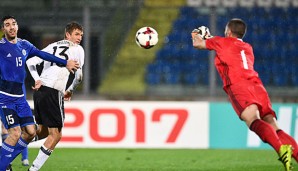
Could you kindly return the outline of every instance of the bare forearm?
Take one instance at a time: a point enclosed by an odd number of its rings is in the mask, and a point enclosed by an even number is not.
[[[193,48],[194,47],[198,49],[206,49],[206,41],[204,40],[197,34],[192,33]]]

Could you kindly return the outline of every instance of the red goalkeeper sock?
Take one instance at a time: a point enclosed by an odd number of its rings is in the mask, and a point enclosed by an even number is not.
[[[277,134],[275,130],[271,125],[264,121],[260,119],[256,119],[255,122],[254,120],[250,126],[250,130],[251,130],[257,134],[263,142],[270,144],[278,154],[280,148],[282,144],[282,143]]]
[[[293,149],[293,153],[292,157],[298,162],[298,147],[297,143],[294,138],[293,138],[288,134],[286,133],[282,130],[277,130],[276,132],[283,144],[288,144],[292,145]]]

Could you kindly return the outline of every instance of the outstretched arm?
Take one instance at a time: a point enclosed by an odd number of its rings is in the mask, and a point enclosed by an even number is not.
[[[202,38],[199,34],[192,32],[191,34],[193,43],[193,47],[197,48],[198,49],[206,49],[206,41],[202,39]]]
[[[193,46],[196,48],[201,49],[206,49],[206,42],[205,40],[213,37],[210,33],[209,28],[205,26],[201,26],[193,30],[191,34],[193,42]]]
[[[65,60],[57,57],[49,53],[41,51],[42,50],[36,50],[30,55],[34,56],[38,56],[43,59],[51,62],[56,62],[54,63],[60,64],[64,66],[66,66],[67,69],[72,73],[79,68],[79,66],[78,62],[71,60]]]
[[[58,64],[65,66],[67,65],[67,60],[62,59],[55,56],[47,52],[46,52],[39,50],[35,50],[33,54],[31,55],[36,56],[37,56],[43,59],[44,60],[57,63]]]

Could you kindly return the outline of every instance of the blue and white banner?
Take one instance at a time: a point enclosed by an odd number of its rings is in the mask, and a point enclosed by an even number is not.
[[[237,114],[234,111],[230,103],[210,103],[210,148],[267,148],[270,146],[262,142],[258,136],[253,132],[249,130],[245,123],[239,119]],[[290,104],[274,103],[273,108],[276,112],[279,125],[283,130],[293,136],[297,142],[298,138],[298,104]]]

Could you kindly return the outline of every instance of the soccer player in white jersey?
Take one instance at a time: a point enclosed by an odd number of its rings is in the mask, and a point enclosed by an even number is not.
[[[75,73],[75,77],[72,83],[67,90],[66,87],[69,76],[69,72],[55,63],[44,61],[36,56],[27,60],[27,65],[30,72],[35,81],[35,86],[31,88],[35,90],[33,97],[34,101],[34,108],[35,118],[38,125],[37,134],[39,140],[48,137],[41,147],[37,156],[29,170],[31,171],[35,171],[40,169],[49,157],[60,140],[62,136],[62,129],[65,117],[64,110],[64,104],[63,100],[70,100],[74,90],[82,80],[82,67],[84,63],[84,49],[79,45],[83,36],[83,29],[81,25],[75,22],[67,23],[65,30],[65,36],[63,40],[48,45],[43,51],[51,53],[63,59],[71,59],[75,60],[80,64],[80,68]],[[36,65],[40,64],[44,62],[43,69],[40,76],[37,71]]]
[[[26,101],[24,81],[26,76],[26,66],[25,64],[27,59],[34,56],[38,56],[45,60],[54,62],[66,67],[71,72],[77,69],[79,64],[73,60],[67,60],[55,57],[55,56],[49,53],[41,51],[28,41],[17,37],[18,29],[18,25],[16,19],[12,16],[4,16],[1,20],[1,28],[5,36],[0,41],[0,116],[5,128],[8,129],[8,136],[2,144],[0,151],[0,171],[11,170],[10,168],[6,169],[13,160],[27,147],[28,143],[32,141],[36,133],[34,119],[28,102]]]

